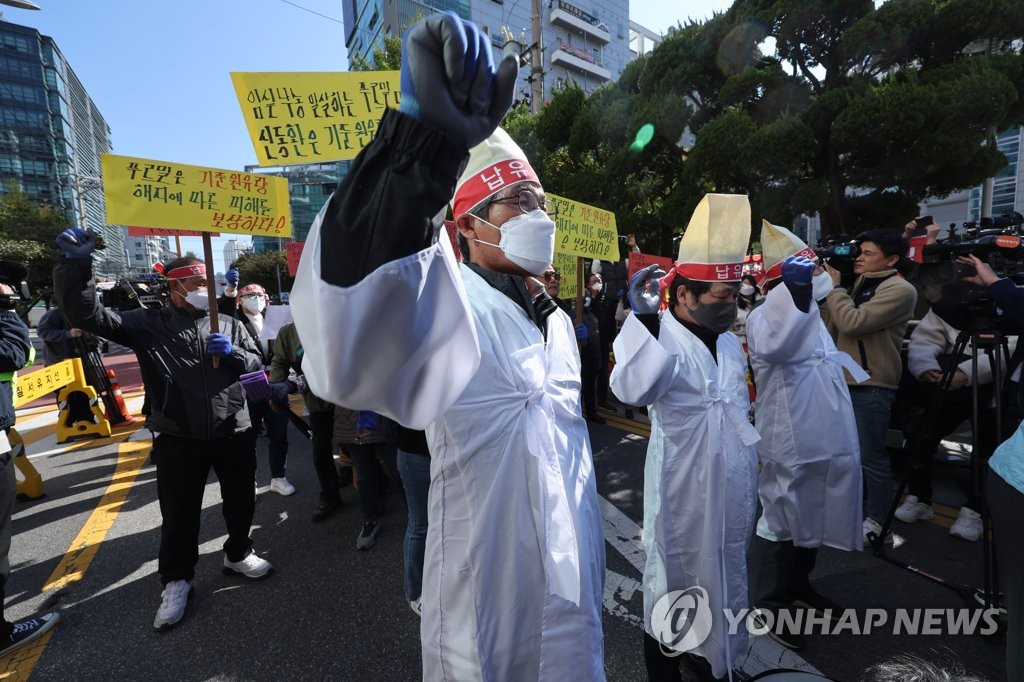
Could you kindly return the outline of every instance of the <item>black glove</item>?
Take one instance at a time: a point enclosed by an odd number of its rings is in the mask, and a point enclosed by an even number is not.
[[[495,74],[489,39],[474,24],[461,20],[453,11],[431,16],[412,27],[406,34],[402,51],[400,111],[443,130],[455,139],[463,140],[469,149],[485,140],[497,127],[512,103],[519,64],[514,56],[504,57]]]

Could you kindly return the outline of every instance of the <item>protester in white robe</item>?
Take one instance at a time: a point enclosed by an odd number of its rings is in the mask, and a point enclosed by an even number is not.
[[[644,603],[645,659],[649,681],[678,679],[680,660],[702,679],[719,679],[729,674],[746,645],[746,629],[742,626],[731,636],[724,609],[747,609],[746,549],[753,529],[757,485],[756,432],[747,419],[750,405],[746,381],[746,360],[737,337],[728,330],[736,315],[736,298],[751,227],[749,201],[742,195],[708,195],[699,204],[680,243],[679,262],[667,278],[654,265],[635,274],[630,287],[630,301],[635,314],[627,318],[614,344],[616,363],[610,378],[613,391],[624,404],[649,406],[651,433],[645,466],[643,538],[647,556],[643,580]],[[669,308],[659,320],[657,314],[663,280],[670,289]],[[679,599],[679,591],[686,591],[694,599]],[[696,636],[677,638],[685,630]]]
[[[523,153],[505,132],[494,128],[510,102],[515,80],[515,60],[507,60],[491,75],[489,38],[451,13],[429,17],[409,31],[403,52],[401,109],[385,113],[377,137],[364,149],[309,232],[290,305],[304,343],[304,369],[312,391],[339,405],[376,411],[412,428],[425,428],[432,459],[422,597],[421,642],[424,680],[600,680],[604,678],[601,614],[604,574],[604,546],[589,439],[580,408],[580,364],[572,321],[557,308],[537,279],[553,256],[554,224],[544,212],[544,191]],[[451,198],[465,263],[457,264],[446,234],[432,244]]]
[[[847,354],[838,351],[820,316],[817,303],[833,289],[830,276],[814,264],[815,253],[787,229],[763,222],[761,238],[765,267],[761,285],[771,290],[747,318],[747,339],[750,361],[758,393],[755,409],[755,425],[762,438],[758,446],[761,465],[759,495],[763,511],[752,548],[751,600],[760,608],[772,611],[770,635],[785,646],[799,650],[805,646],[803,633],[784,626],[778,615],[782,609],[811,608],[823,613],[830,609],[837,618],[840,608],[813,588],[810,579],[819,546],[827,546],[847,551],[862,549],[862,486],[858,439],[851,401],[842,368],[846,367],[855,378],[868,376]]]

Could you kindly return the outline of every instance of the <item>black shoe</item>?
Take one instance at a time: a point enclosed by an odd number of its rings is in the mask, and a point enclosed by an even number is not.
[[[342,506],[342,501],[340,497],[336,496],[333,497],[321,495],[317,504],[312,513],[312,522],[318,522],[324,520],[330,516]]]
[[[835,622],[840,622],[842,613],[845,608],[817,592],[817,591],[810,587],[795,596],[793,606],[814,611],[818,617],[826,617]]]
[[[31,618],[13,623],[13,631],[5,641],[0,642],[0,657],[4,656],[29,643],[39,638],[54,626],[59,621],[59,613],[51,612],[38,617]]]
[[[625,407],[625,417],[629,419],[633,419],[634,417],[634,413],[632,409],[632,408],[627,407],[626,409]]]
[[[605,424],[607,423],[606,419],[596,414],[588,415],[586,419],[591,422],[597,424]]]
[[[773,618],[772,629],[767,631],[768,636],[776,642],[789,649],[795,651],[800,651],[806,648],[806,639],[803,634],[796,632],[791,632],[789,627],[784,627],[790,623],[780,623],[779,612],[772,612]],[[758,630],[764,630],[767,626],[767,620],[765,613],[768,611],[762,607],[753,615],[753,623]],[[796,622],[803,623],[803,618]]]

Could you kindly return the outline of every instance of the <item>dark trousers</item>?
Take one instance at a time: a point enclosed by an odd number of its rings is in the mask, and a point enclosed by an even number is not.
[[[248,407],[254,433],[259,433],[261,423],[264,426],[269,443],[269,461],[271,478],[285,478],[288,444],[287,437],[288,417],[286,413],[272,410],[268,401],[249,402]]]
[[[333,411],[315,412],[310,410],[309,417],[312,439],[311,443],[313,463],[320,488],[322,497],[339,499],[339,478],[333,454],[333,426],[334,416]]]
[[[596,353],[593,353],[589,347],[585,347],[581,353],[581,381],[582,385],[581,394],[585,415],[589,418],[597,415],[597,394],[598,360]]]
[[[378,461],[378,455],[383,461],[384,465],[390,475],[396,471],[397,450],[395,445],[386,443],[378,444],[349,444],[345,445],[355,467],[358,480],[358,491],[362,513],[365,521],[376,521],[381,513],[380,495],[386,479],[382,479],[381,465]]]
[[[256,463],[254,435],[251,429],[239,434],[211,440],[200,440],[161,434],[154,439],[152,457],[157,469],[157,489],[162,518],[158,571],[164,584],[177,580],[192,580],[199,555],[199,535],[203,496],[210,469],[214,470],[220,485],[223,515],[229,535],[223,547],[229,561],[239,561],[249,554],[253,545],[249,535],[255,508],[254,480]]]
[[[973,408],[972,387],[966,387],[955,390],[940,391],[938,385],[918,381],[905,372],[900,388],[900,396],[905,400],[925,410],[918,427],[908,441],[908,451],[912,459],[908,463],[908,491],[922,502],[930,504],[932,500],[932,481],[934,470],[934,456],[942,438],[948,435],[967,419],[972,417]],[[976,429],[979,455],[987,459],[994,450],[997,443],[994,409],[989,406],[992,396],[992,385],[978,386],[979,402],[979,423]],[[971,509],[981,512],[981,500],[970,490],[966,504]],[[941,398],[935,410],[935,400],[941,393]]]
[[[791,604],[797,599],[811,591],[810,576],[816,564],[817,548],[808,548],[796,547],[790,542],[774,542],[755,535],[750,546],[750,584],[749,594],[750,600],[754,605],[774,612]]]
[[[5,585],[10,573],[9,553],[12,535],[11,521],[16,495],[16,483],[15,466],[11,452],[0,453],[0,642],[5,642],[13,630],[13,624],[7,621],[3,616],[3,605],[6,594]],[[2,390],[8,390],[7,384],[3,384]]]
[[[1019,540],[1020,520],[1024,515],[1024,493],[1011,486],[994,471],[990,471],[986,481],[988,502],[991,517],[997,562],[999,571],[999,587],[1004,595],[1003,607],[1007,610],[1008,625],[1006,641],[1007,680],[1024,680],[1024,545]]]

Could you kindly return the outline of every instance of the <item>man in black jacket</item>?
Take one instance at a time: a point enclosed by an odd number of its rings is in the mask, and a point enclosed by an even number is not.
[[[11,385],[12,375],[28,363],[31,347],[29,330],[13,309],[20,298],[13,286],[26,278],[27,272],[22,264],[11,261],[0,261],[0,657],[38,638],[55,625],[59,618],[57,613],[50,613],[13,623],[8,622],[2,614],[6,582],[10,572],[9,551],[12,537],[11,520],[16,494],[16,477],[12,449],[6,432],[16,424]]]
[[[175,626],[183,617],[198,559],[198,537],[203,494],[211,466],[220,482],[228,538],[224,545],[224,570],[255,579],[267,576],[272,566],[253,551],[249,532],[254,512],[255,442],[239,375],[261,369],[260,354],[246,331],[231,317],[218,315],[220,333],[211,333],[205,267],[198,259],[180,258],[165,267],[170,293],[170,306],[118,312],[106,309],[97,299],[90,258],[95,245],[95,234],[72,228],[58,235],[57,244],[65,256],[54,268],[54,293],[70,324],[135,349],[151,407],[146,424],[154,434],[152,457],[157,469],[157,488],[162,517],[158,570],[165,588],[153,627],[161,632]]]

